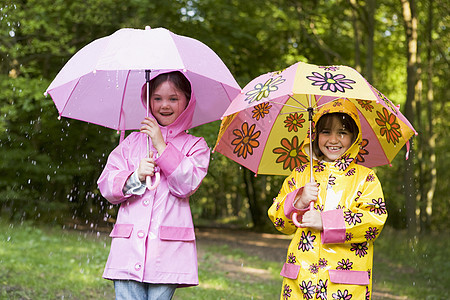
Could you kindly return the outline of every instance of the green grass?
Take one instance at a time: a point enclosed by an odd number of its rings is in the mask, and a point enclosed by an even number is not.
[[[88,233],[28,224],[8,224],[0,219],[0,299],[114,299],[114,290],[111,282],[101,277],[109,250],[110,238],[105,234]],[[450,242],[448,235],[430,236],[421,236],[410,240],[404,233],[391,230],[386,228],[375,244],[374,290],[377,292],[372,299],[448,299],[450,280],[449,246]],[[196,287],[177,289],[174,300],[197,299],[278,299],[281,287],[279,272],[283,262],[264,261],[255,256],[250,256],[241,250],[224,245],[203,245],[199,251],[199,273],[200,285]]]
[[[431,300],[440,299],[450,299],[450,236],[448,232],[430,235],[418,235],[410,239],[405,232],[395,231],[386,227],[381,234],[380,238],[375,242],[374,269],[374,287],[379,290],[383,291],[387,291],[396,295],[402,295],[407,299],[422,299]]]
[[[79,232],[43,227],[37,228],[26,224],[18,225],[8,225],[1,221],[0,226],[0,299],[7,299],[114,299],[114,294],[111,283],[101,278],[105,260],[109,249],[109,238]]]
[[[225,299],[229,300],[236,299],[278,299],[281,287],[281,280],[279,273],[282,266],[281,262],[264,261],[255,256],[249,256],[239,249],[232,249],[226,245],[221,246],[212,246],[204,247],[204,254],[199,256],[199,274],[200,286],[177,290],[174,299]]]

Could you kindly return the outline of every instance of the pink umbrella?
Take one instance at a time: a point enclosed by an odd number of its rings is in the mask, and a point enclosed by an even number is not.
[[[50,94],[61,116],[96,124],[120,131],[140,129],[140,123],[148,113],[141,101],[141,89],[144,84],[161,73],[172,71],[181,71],[189,79],[196,102],[195,110],[191,128],[220,119],[234,97],[238,95],[241,89],[227,67],[215,52],[198,40],[175,34],[164,28],[151,29],[148,25],[145,30],[135,29],[120,29],[111,35],[93,41],[77,52],[60,71],[47,89],[45,94]]]
[[[146,111],[141,102],[141,88],[145,82],[145,70],[151,70],[151,80],[161,72],[181,70],[191,83],[197,104],[192,127],[220,119],[232,100],[241,90],[239,86],[227,67],[213,50],[198,40],[175,34],[164,28],[151,29],[146,26],[146,30],[134,29],[121,29],[109,36],[95,40],[77,52],[60,71],[45,92],[52,97],[60,116],[81,120],[118,130],[131,130],[140,128],[140,122],[146,115]]]

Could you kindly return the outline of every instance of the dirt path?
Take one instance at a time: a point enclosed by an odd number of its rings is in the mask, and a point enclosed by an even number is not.
[[[238,248],[247,254],[253,256],[257,255],[260,259],[283,263],[286,258],[286,253],[291,237],[286,235],[279,234],[259,233],[242,230],[219,228],[205,228],[201,227],[196,229],[196,234],[198,253],[199,257],[202,257],[204,247],[211,245],[227,245],[231,248]],[[237,280],[243,280],[248,273],[253,273],[252,276],[256,276],[259,280],[263,280],[269,276],[261,270],[251,270],[237,266],[235,262],[227,261],[222,263],[221,267],[228,270],[233,277]],[[382,287],[374,283],[373,300],[379,300],[390,299],[403,300],[407,299],[406,297],[398,296],[392,294],[388,291],[380,289]]]
[[[284,261],[286,257],[286,253],[290,240],[289,236],[279,234],[259,233],[241,230],[217,228],[196,228],[196,236],[198,247],[198,252],[202,251],[202,245],[223,245],[225,244],[233,248],[239,248],[247,254],[250,255],[255,255],[264,260],[268,260],[278,262]]]

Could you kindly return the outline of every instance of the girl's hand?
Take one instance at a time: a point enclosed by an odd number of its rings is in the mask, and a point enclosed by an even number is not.
[[[152,118],[148,117],[147,117],[141,122],[142,126],[140,129],[140,132],[147,134],[151,139],[153,145],[160,155],[161,155],[164,150],[167,146],[162,135],[160,128],[156,120]]]
[[[138,177],[141,182],[145,182],[147,176],[153,176],[154,174],[155,168],[156,166],[155,161],[153,157],[153,151],[150,151],[149,158],[143,158],[140,162],[137,172]]]
[[[298,209],[304,209],[308,208],[309,204],[312,200],[314,203],[317,199],[319,190],[318,188],[318,184],[314,182],[309,182],[307,183],[306,183],[302,190],[300,194],[297,194],[295,199],[294,202],[294,207]]]
[[[323,230],[323,225],[320,211],[314,209],[308,210],[310,211],[305,212],[302,218],[301,226],[310,228],[321,231]]]

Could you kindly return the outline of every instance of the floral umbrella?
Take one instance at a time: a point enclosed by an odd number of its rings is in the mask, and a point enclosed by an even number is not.
[[[368,167],[372,167],[389,164],[400,150],[416,132],[409,122],[392,102],[371,85],[355,69],[345,66],[320,66],[298,62],[283,70],[261,75],[250,82],[232,102],[224,114],[217,141],[214,149],[257,174],[288,175],[295,168],[308,162],[308,156],[300,150],[305,136],[310,133],[312,113],[325,103],[341,98],[345,98],[354,103],[357,108],[361,123],[363,141],[357,162]]]

